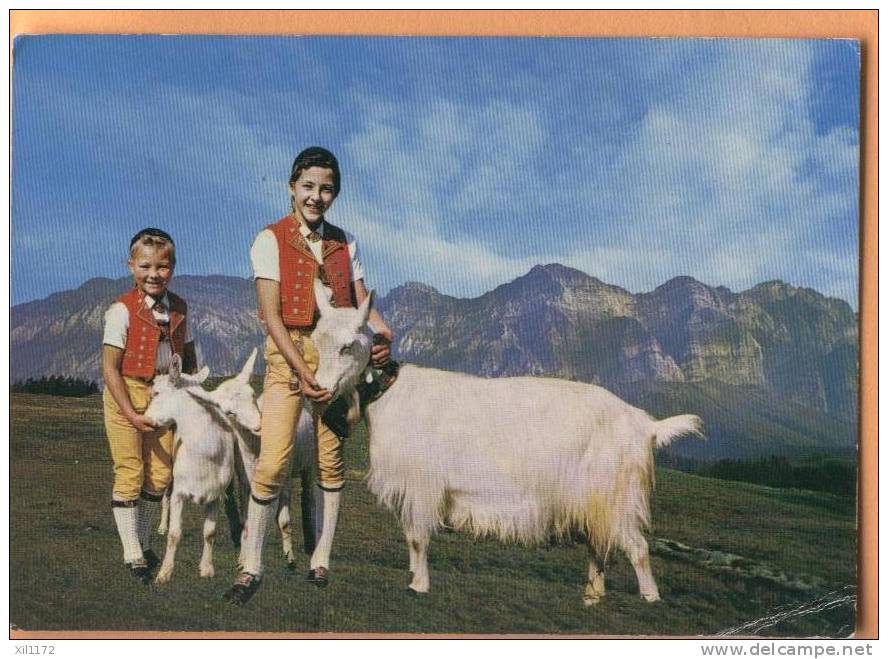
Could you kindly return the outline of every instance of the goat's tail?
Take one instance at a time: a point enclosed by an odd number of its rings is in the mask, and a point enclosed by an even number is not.
[[[667,446],[675,439],[687,435],[692,434],[702,439],[706,439],[703,433],[703,423],[700,417],[688,414],[670,417],[654,423],[654,438],[655,446],[659,448]]]

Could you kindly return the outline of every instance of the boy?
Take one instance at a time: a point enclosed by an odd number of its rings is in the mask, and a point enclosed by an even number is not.
[[[318,405],[331,400],[331,392],[319,387],[314,377],[319,358],[310,337],[318,316],[312,282],[317,277],[324,283],[335,306],[358,306],[368,295],[354,237],[324,219],[340,190],[340,169],[334,154],[320,147],[309,147],[296,156],[289,181],[291,213],[259,233],[250,250],[261,316],[268,334],[265,347],[266,367],[262,413],[261,446],[247,516],[243,567],[225,598],[238,605],[249,600],[261,584],[264,538],[276,510],[272,503],[277,499],[293,448],[294,432],[303,404],[303,395]],[[341,438],[315,413],[318,455],[318,519],[321,523],[321,534],[311,558],[307,580],[318,586],[327,585],[330,554],[344,480]],[[375,309],[368,320],[376,334],[371,359],[374,366],[384,366],[389,360],[392,331]]]
[[[186,325],[187,308],[184,300],[167,290],[175,268],[175,246],[169,234],[156,228],[145,228],[131,239],[128,264],[136,285],[121,297],[106,311],[102,356],[102,368],[105,385],[103,397],[105,425],[114,465],[114,481],[112,495],[112,510],[123,549],[124,562],[137,580],[146,585],[152,580],[151,570],[159,563],[157,557],[150,548],[150,537],[153,520],[172,475],[173,432],[157,432],[150,420],[142,415],[151,399],[151,382],[156,374],[167,372],[173,354],[181,355],[184,371],[193,372],[196,368],[195,350]]]

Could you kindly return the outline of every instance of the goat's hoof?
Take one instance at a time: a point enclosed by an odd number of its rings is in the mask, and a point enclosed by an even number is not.
[[[235,582],[232,586],[223,596],[225,600],[234,605],[239,606],[247,603],[253,596],[260,587],[262,579],[260,576],[245,572],[240,572],[237,576]]]
[[[641,597],[647,602],[651,603],[659,601],[661,599],[658,593],[654,593],[650,594],[642,594]]]
[[[204,578],[210,578],[214,577],[214,568],[212,565],[204,568],[203,565],[200,569],[200,576]]]
[[[585,607],[591,607],[597,605],[601,602],[601,597],[584,596],[583,603]]]
[[[171,571],[166,571],[162,570],[158,574],[155,579],[155,583],[161,584],[168,583],[171,578]]]
[[[323,588],[327,586],[329,582],[329,573],[327,568],[318,566],[320,567],[309,570],[305,580],[320,588]]]

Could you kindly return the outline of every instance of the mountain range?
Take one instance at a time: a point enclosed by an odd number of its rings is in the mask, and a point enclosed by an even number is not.
[[[707,425],[708,443],[678,442],[675,453],[702,458],[819,451],[853,453],[856,443],[858,382],[858,318],[846,302],[777,281],[765,282],[741,293],[706,285],[689,277],[675,277],[651,292],[635,294],[569,267],[553,264],[533,267],[527,274],[473,299],[450,297],[425,284],[411,282],[396,288],[375,302],[396,333],[395,354],[401,360],[490,377],[520,375],[551,376],[600,384],[658,416],[682,412],[699,412]],[[11,381],[46,375],[66,375],[99,380],[103,313],[112,300],[132,285],[130,279],[96,278],[73,290],[11,307]],[[188,301],[191,328],[201,365],[206,362],[217,375],[236,372],[249,350],[264,339],[257,317],[255,293],[251,280],[232,277],[180,275],[172,288]]]

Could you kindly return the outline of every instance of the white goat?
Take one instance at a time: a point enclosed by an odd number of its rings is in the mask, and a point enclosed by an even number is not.
[[[203,391],[201,385],[210,372],[205,366],[197,375],[182,374],[180,361],[174,357],[169,374],[156,377],[153,386],[154,395],[144,414],[162,426],[177,424],[177,448],[173,468],[173,487],[170,499],[170,517],[166,551],[156,579],[159,584],[171,579],[178,544],[181,538],[182,510],[185,501],[189,499],[205,507],[205,519],[203,527],[204,546],[200,565],[200,575],[205,578],[214,576],[213,553],[218,505],[234,474],[234,438],[224,419],[214,407],[203,404],[191,394],[196,391]]]
[[[370,438],[370,468],[367,483],[380,502],[399,515],[409,549],[410,589],[421,594],[429,589],[427,550],[431,534],[445,523],[479,536],[490,535],[505,541],[535,543],[579,529],[587,536],[590,554],[584,604],[596,604],[605,593],[604,564],[613,546],[624,550],[634,568],[642,597],[651,602],[660,598],[651,570],[647,543],[641,530],[650,523],[649,495],[654,483],[653,449],[689,433],[702,437],[702,421],[695,415],[681,415],[658,421],[599,386],[548,378],[524,377],[490,379],[407,365],[402,368],[395,386],[365,409]],[[367,364],[362,331],[369,309],[332,308],[314,284],[321,317],[312,338],[321,355],[316,381],[339,396],[350,396],[355,377]]]
[[[258,354],[254,348],[238,376],[222,382],[214,391],[206,391],[199,387],[188,388],[187,393],[225,416],[224,428],[233,433],[236,440],[235,473],[238,477],[238,498],[242,504],[248,500],[259,454],[259,440],[261,395],[257,401],[249,380]],[[319,529],[315,529],[313,495],[313,486],[315,479],[316,448],[314,440],[314,425],[310,412],[304,407],[297,426],[297,433],[291,465],[278,501],[277,522],[281,534],[283,554],[289,568],[296,569],[296,559],[292,541],[290,505],[291,501],[291,476],[294,472],[299,476],[302,486],[301,508],[304,546],[308,554],[314,550]],[[235,530],[236,544],[240,547],[240,535],[244,530],[245,508],[229,514],[229,522]],[[159,532],[164,536],[169,529],[170,506],[170,491],[164,495]],[[217,416],[215,420],[219,422],[222,418]]]

